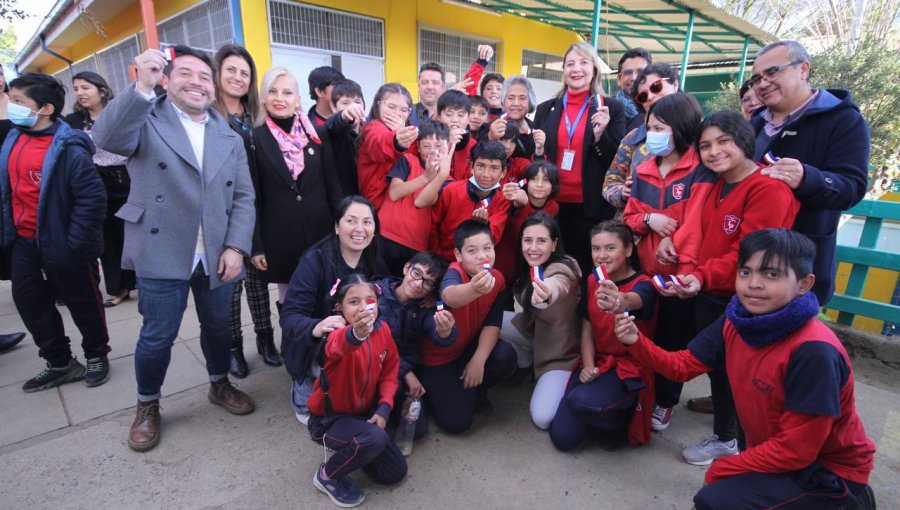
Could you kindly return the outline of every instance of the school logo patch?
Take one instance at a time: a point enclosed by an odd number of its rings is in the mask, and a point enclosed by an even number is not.
[[[734,215],[725,215],[723,227],[725,233],[729,235],[733,234],[738,229],[741,219]]]
[[[764,394],[770,394],[774,390],[773,386],[757,378],[752,379],[752,383],[755,389]]]
[[[39,186],[41,185],[41,181],[42,175],[41,171],[30,170],[28,174],[31,181],[34,185]]]
[[[379,369],[383,368],[383,363],[385,359],[387,354],[387,350],[383,350],[379,355],[379,359],[378,364]]]
[[[681,200],[684,195],[685,186],[682,182],[678,184],[676,184],[672,187],[672,191],[673,197],[677,200]]]

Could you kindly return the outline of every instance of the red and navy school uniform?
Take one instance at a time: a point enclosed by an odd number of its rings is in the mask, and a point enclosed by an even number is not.
[[[329,117],[325,117],[318,113],[316,109],[316,104],[314,103],[308,111],[308,117],[312,122],[315,127],[324,127],[328,121]]]
[[[420,208],[415,205],[415,201],[425,187],[394,201],[387,196],[378,212],[381,234],[386,241],[382,256],[393,274],[401,274],[403,266],[415,253],[428,250],[432,226],[431,207]],[[399,158],[387,175],[388,182],[395,178],[405,181],[411,181],[425,174],[422,162],[418,155],[407,153]]]
[[[491,292],[480,296],[466,305],[450,310],[456,322],[457,334],[455,342],[438,344],[427,337],[423,337],[420,351],[422,364],[420,368],[421,380],[427,391],[426,396],[435,423],[448,433],[461,433],[469,429],[473,423],[476,400],[476,388],[464,388],[460,377],[465,367],[476,351],[482,329],[486,327],[501,328],[503,319],[503,302],[498,297],[505,287],[505,280],[500,272],[492,268],[491,272],[496,281]],[[515,351],[509,343],[500,338],[485,363],[481,388],[487,388],[512,374],[518,365]],[[472,279],[458,262],[453,262],[449,267],[440,285],[439,296],[450,286],[468,284]]]
[[[756,502],[759,507],[774,508],[789,500],[799,508],[832,508],[827,503],[844,508],[865,485],[873,468],[875,447],[866,434],[855,407],[853,370],[847,352],[831,330],[816,318],[820,306],[812,292],[795,298],[779,311],[760,316],[750,315],[735,296],[728,304],[725,315],[700,333],[685,350],[674,353],[662,351],[642,335],[629,350],[637,359],[673,379],[685,381],[716,368],[725,367],[735,398],[738,415],[746,437],[747,449],[734,456],[725,456],[715,461],[706,473],[706,486],[694,498],[698,508],[719,508],[710,503],[727,501],[734,508],[741,502]],[[798,474],[815,474],[801,481]]]
[[[521,247],[519,236],[522,225],[529,216],[535,212],[542,211],[555,218],[559,210],[559,204],[550,198],[543,207],[535,207],[529,202],[522,208],[511,206],[506,226],[501,239],[495,246],[495,260],[494,267],[499,270],[507,281],[514,281],[517,260]]]
[[[760,167],[740,182],[730,184],[719,178],[708,192],[697,196],[699,200],[689,202],[686,218],[680,229],[699,228],[702,240],[697,258],[697,268],[693,274],[700,280],[702,290],[721,297],[730,298],[735,292],[734,286],[737,268],[738,248],[741,240],[751,232],[767,228],[790,228],[799,209],[799,202],[786,184],[764,175],[759,170],[765,167]],[[676,249],[680,251],[681,247],[676,244]]]
[[[360,194],[372,201],[377,208],[381,207],[387,193],[388,183],[386,177],[396,161],[407,151],[397,144],[395,137],[396,133],[392,131],[381,121],[377,119],[371,119],[365,126],[361,135],[361,141],[357,155],[357,174]]]
[[[596,292],[600,284],[593,272],[587,276],[586,293],[582,295],[579,311],[582,318],[590,321],[595,353],[595,364],[601,375],[590,383],[580,383],[579,375],[583,367],[583,360],[579,358],[574,367],[564,397],[550,426],[551,441],[558,450],[566,451],[576,448],[583,440],[591,429],[618,436],[633,446],[649,443],[651,433],[650,422],[654,400],[654,372],[632,356],[617,339],[615,333],[615,314],[605,312],[597,306]],[[626,279],[615,282],[620,292],[638,294],[642,301],[642,309],[629,311],[635,316],[638,329],[651,335],[655,328],[656,293],[650,279],[642,273],[636,273]]]
[[[377,425],[367,422],[373,413],[389,419],[398,385],[399,356],[390,329],[377,319],[374,329],[366,339],[356,338],[351,325],[329,333],[325,348],[325,363],[322,377],[316,380],[313,392],[307,403],[311,413],[309,428],[312,440],[323,443],[334,451],[324,466],[325,473],[329,478],[342,477],[363,467],[377,482],[388,484],[399,482],[406,474],[407,466],[404,458],[390,436]],[[327,396],[320,385],[326,377],[329,384]],[[330,403],[330,413],[326,413],[326,397]]]
[[[516,183],[525,177],[525,172],[532,162],[532,159],[521,157],[510,157],[507,162],[506,182]]]
[[[453,233],[460,224],[472,217],[472,212],[476,209],[483,206],[482,198],[477,195],[475,186],[467,180],[452,181],[442,191],[438,202],[432,209],[432,222],[434,226],[433,251],[450,262],[455,259],[454,254]],[[499,189],[495,189],[488,194],[489,205],[487,206],[491,233],[495,243],[502,238],[509,209],[509,203]]]

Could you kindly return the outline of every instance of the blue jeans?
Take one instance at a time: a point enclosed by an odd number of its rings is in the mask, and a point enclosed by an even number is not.
[[[230,283],[211,290],[209,286],[209,278],[198,264],[190,280],[175,280],[136,278],[139,295],[139,312],[144,317],[135,354],[135,368],[139,400],[146,401],[159,398],[171,356],[171,349],[178,332],[187,303],[188,291],[193,292],[197,314],[201,329],[200,341],[209,375],[219,377],[227,374],[228,370],[231,335],[229,327],[231,302],[234,284]]]

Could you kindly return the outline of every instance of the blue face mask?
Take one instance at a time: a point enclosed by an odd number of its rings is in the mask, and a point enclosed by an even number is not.
[[[474,176],[469,178],[469,182],[473,185],[480,191],[484,193],[489,192],[498,188],[501,186],[499,182],[495,183],[492,187],[488,188],[482,188],[477,182]]]
[[[668,156],[674,149],[674,147],[670,145],[671,133],[665,132],[647,131],[646,144],[649,151],[652,155],[659,156]]]
[[[7,108],[8,117],[11,122],[17,126],[29,128],[34,126],[38,119],[38,115],[33,116],[29,115],[33,112],[30,108],[10,102]]]

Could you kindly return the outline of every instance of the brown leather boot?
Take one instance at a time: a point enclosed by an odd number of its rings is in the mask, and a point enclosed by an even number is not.
[[[217,382],[211,382],[208,397],[209,401],[214,404],[223,406],[228,412],[238,415],[244,415],[252,413],[255,409],[255,405],[252,399],[246,394],[237,389],[227,378],[227,377]]]
[[[161,423],[159,400],[148,402],[144,402],[138,401],[136,409],[136,417],[130,429],[128,440],[128,444],[131,449],[141,452],[149,450],[153,448],[158,444],[160,437],[160,421]]]

